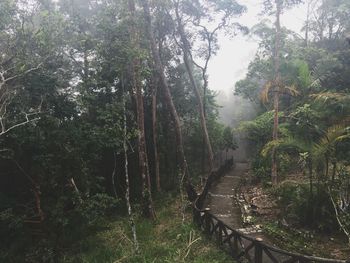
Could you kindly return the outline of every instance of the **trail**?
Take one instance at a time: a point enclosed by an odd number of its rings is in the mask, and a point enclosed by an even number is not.
[[[248,162],[242,163],[236,163],[234,168],[226,175],[220,178],[220,179],[210,190],[206,202],[204,206],[210,208],[211,212],[228,225],[235,228],[242,228],[242,220],[240,207],[236,199],[237,189],[238,189],[241,176],[244,176],[248,170]]]
[[[246,162],[240,161],[242,162],[235,162],[234,168],[227,174],[221,178],[217,183],[213,185],[209,192],[205,203],[205,207],[210,209],[212,213],[227,225],[242,232],[250,235],[257,238],[257,237],[261,238],[265,241],[268,241],[268,239],[262,232],[258,227],[252,226],[244,227],[243,223],[242,216],[241,208],[239,204],[239,192],[240,182],[241,178],[247,174],[249,170],[249,165],[247,161]]]
[[[262,230],[254,225],[245,227],[243,224],[241,208],[239,204],[240,192],[239,194],[240,180],[249,172],[249,161],[246,155],[246,150],[248,146],[245,141],[240,140],[239,143],[239,149],[234,152],[234,166],[232,170],[224,176],[219,179],[210,189],[204,205],[205,208],[210,208],[211,213],[229,226],[252,237],[262,239],[266,244],[274,245],[262,231]],[[267,263],[274,262],[265,255],[264,254],[262,262]],[[283,261],[287,259],[283,256],[275,255],[275,259]],[[254,256],[254,248],[248,254],[253,258]],[[250,244],[243,241],[245,247]]]

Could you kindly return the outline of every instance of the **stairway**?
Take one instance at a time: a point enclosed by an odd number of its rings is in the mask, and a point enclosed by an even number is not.
[[[242,228],[243,223],[242,221],[241,210],[236,198],[236,189],[239,187],[240,179],[248,170],[248,163],[240,162],[242,163],[236,163],[234,169],[233,169],[212,186],[208,194],[204,207],[209,208],[212,213],[220,219],[226,224],[234,228]]]

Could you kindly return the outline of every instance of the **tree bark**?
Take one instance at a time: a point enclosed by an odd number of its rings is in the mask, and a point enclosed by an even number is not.
[[[308,164],[309,174],[309,188],[310,194],[309,207],[311,219],[311,224],[313,224],[314,220],[314,213],[315,209],[314,209],[313,186],[313,167],[312,160],[309,156]]]
[[[180,170],[181,176],[181,185],[184,179],[189,183],[189,179],[187,171],[188,169],[183,144],[183,140],[180,122],[180,119],[177,112],[173,101],[168,83],[165,76],[164,69],[156,43],[151,21],[151,17],[148,0],[142,0],[143,9],[146,22],[146,28],[150,44],[151,51],[153,58],[156,70],[159,76],[160,82],[164,96],[165,102],[170,110],[175,126],[176,135],[178,143],[178,151],[180,158],[181,166]]]
[[[127,206],[128,214],[133,237],[134,248],[136,252],[139,252],[139,246],[137,238],[136,227],[132,213],[132,209],[130,199],[130,189],[129,176],[128,169],[127,140],[127,132],[126,111],[126,103],[125,96],[126,98],[125,92],[123,87],[123,127],[123,138],[124,160],[125,182],[126,187],[125,194],[125,198]]]
[[[152,196],[151,191],[151,182],[149,172],[147,153],[145,136],[144,117],[144,105],[143,96],[141,88],[140,73],[140,61],[138,57],[134,57],[131,64],[132,82],[132,87],[135,95],[136,107],[136,111],[138,131],[138,152],[139,166],[142,182],[142,195],[144,202],[144,212],[147,217],[154,219],[155,217],[155,212],[153,206]],[[129,11],[131,16],[130,33],[130,37],[132,48],[139,49],[139,39],[138,34],[136,30],[133,18],[135,15],[135,4],[133,0],[128,0],[129,7]]]
[[[213,169],[213,163],[214,157],[211,144],[207,127],[205,114],[203,100],[193,74],[192,68],[192,64],[190,60],[190,46],[184,30],[184,28],[177,7],[175,9],[176,17],[178,25],[178,31],[180,35],[182,44],[181,47],[183,54],[184,63],[194,92],[197,100],[199,113],[200,117],[201,126],[203,133],[204,139],[208,154],[208,162],[210,173]],[[204,79],[204,80],[205,83],[208,80]]]
[[[113,192],[114,195],[117,199],[117,193],[115,183],[115,179],[117,167],[117,158],[115,150],[113,148],[113,161],[114,165],[111,177]]]
[[[31,189],[34,195],[35,201],[35,208],[37,212],[38,218],[39,216],[40,221],[43,221],[45,217],[45,215],[42,209],[41,204],[41,194],[39,182],[38,184],[36,179],[35,181],[19,164],[16,160],[13,160],[13,161],[18,168],[26,178],[30,181],[31,185]]]
[[[309,38],[309,34],[310,18],[310,9],[312,0],[309,0],[307,4],[307,14],[305,28],[305,47],[308,47]]]
[[[157,140],[158,136],[157,129],[157,83],[154,83],[154,87],[152,97],[152,121],[153,141],[153,145],[155,164],[155,175],[157,191],[160,192],[161,190],[160,176],[159,165],[159,160],[158,149]]]
[[[275,24],[276,28],[275,42],[274,55],[274,73],[275,77],[274,86],[274,114],[273,137],[274,141],[278,140],[278,130],[279,120],[278,116],[279,110],[280,85],[281,78],[280,75],[280,57],[279,59],[280,51],[280,34],[281,28],[280,21],[281,7],[282,9],[280,0],[275,0],[276,8],[276,20]],[[278,184],[277,163],[277,158],[276,147],[273,147],[272,152],[272,165],[271,178],[273,186]]]

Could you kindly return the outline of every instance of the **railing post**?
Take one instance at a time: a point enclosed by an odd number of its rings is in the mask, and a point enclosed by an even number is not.
[[[210,232],[210,220],[211,220],[209,212],[210,210],[210,208],[206,208],[203,210],[205,210],[204,214],[205,212],[204,218],[205,216],[205,231],[209,236]]]
[[[254,258],[255,263],[262,263],[263,261],[263,248],[261,244],[263,240],[264,239],[258,238],[256,238],[255,242],[254,240],[255,245],[254,249],[255,253]]]
[[[193,208],[193,222],[198,225],[201,223],[199,221],[200,213],[195,207],[194,205]]]
[[[310,262],[310,261],[304,258],[301,258],[297,261],[300,263],[305,263]]]
[[[223,227],[224,227],[220,221],[217,222],[218,226],[217,239],[218,244],[221,245],[222,245],[223,241],[222,234],[223,236]]]
[[[238,238],[235,234],[234,236],[234,241],[233,245],[234,253],[237,254],[238,252]]]

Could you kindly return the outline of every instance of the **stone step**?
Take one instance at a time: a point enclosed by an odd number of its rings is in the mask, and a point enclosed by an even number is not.
[[[258,233],[262,233],[263,231],[259,225],[254,225],[249,227],[236,229],[239,231],[245,234],[249,235]]]
[[[230,194],[226,195],[222,194],[218,194],[210,192],[209,191],[209,195],[213,197],[217,197],[228,198],[232,198],[236,195]]]

